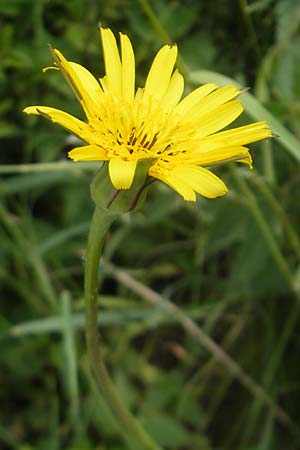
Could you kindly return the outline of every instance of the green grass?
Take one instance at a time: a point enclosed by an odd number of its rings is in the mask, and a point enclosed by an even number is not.
[[[300,139],[300,69],[300,9],[298,0],[259,0],[255,2],[220,0],[217,9],[213,3],[191,0],[184,2],[161,0],[150,3],[134,0],[90,1],[76,0],[5,0],[0,3],[0,116],[1,159],[0,164],[0,275],[1,297],[0,324],[1,349],[0,358],[0,449],[25,450],[126,450],[117,425],[99,393],[89,372],[84,341],[83,268],[88,227],[93,211],[89,188],[96,164],[70,164],[65,155],[74,143],[65,131],[42,119],[23,115],[22,108],[32,104],[53,105],[80,116],[80,109],[69,88],[53,70],[43,74],[40,69],[51,64],[48,43],[100,76],[103,72],[97,24],[99,20],[116,31],[126,32],[133,41],[137,63],[137,84],[141,85],[156,50],[165,42],[177,42],[181,54],[179,64],[187,79],[186,92],[203,82],[232,83],[252,88],[241,97],[246,111],[239,123],[244,124],[254,120],[267,120],[278,138],[251,146],[255,169],[251,172],[237,165],[216,168],[231,190],[228,195],[213,201],[199,198],[196,204],[189,204],[159,182],[152,185],[142,212],[119,219],[108,234],[102,268],[98,320],[102,327],[106,359],[121,396],[164,450],[294,450],[300,447],[300,376],[299,349],[300,290],[299,179]]]

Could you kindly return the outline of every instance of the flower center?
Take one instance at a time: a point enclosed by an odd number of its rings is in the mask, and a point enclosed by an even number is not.
[[[89,123],[92,129],[93,133],[97,137],[98,145],[105,149],[108,154],[108,159],[118,157],[128,161],[132,160],[153,159],[162,158],[166,160],[179,151],[181,152],[185,150],[185,145],[193,138],[194,130],[189,129],[185,124],[181,124],[180,119],[173,110],[167,111],[163,109],[161,103],[151,96],[144,97],[139,90],[133,103],[127,103],[111,96],[107,96],[106,100],[103,105],[96,118]]]

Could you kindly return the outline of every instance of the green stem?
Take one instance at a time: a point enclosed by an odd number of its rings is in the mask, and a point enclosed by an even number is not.
[[[104,362],[100,338],[98,331],[97,316],[98,278],[98,270],[104,238],[106,233],[116,216],[105,212],[96,207],[91,223],[88,241],[85,270],[85,291],[86,313],[86,338],[89,361],[94,373],[97,383],[101,389],[103,395],[119,424],[125,439],[128,440],[128,433],[139,444],[143,450],[160,450],[160,448],[144,430],[136,419],[132,415],[122,401],[111,379]]]

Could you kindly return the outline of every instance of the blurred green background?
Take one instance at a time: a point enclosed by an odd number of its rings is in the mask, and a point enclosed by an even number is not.
[[[214,2],[199,0],[174,1],[156,0],[149,5],[145,0],[0,0],[0,134],[1,144],[0,219],[1,341],[0,364],[0,448],[24,450],[125,450],[117,427],[95,386],[88,369],[83,332],[83,268],[86,238],[93,207],[88,186],[94,172],[80,165],[59,166],[75,142],[68,133],[41,118],[24,116],[24,106],[41,104],[58,107],[82,118],[80,108],[71,91],[58,72],[42,73],[41,68],[52,64],[48,43],[60,49],[68,59],[77,61],[102,77],[103,65],[97,23],[128,34],[135,48],[138,86],[142,85],[154,54],[163,43],[174,42],[178,44],[188,80],[186,91],[206,81],[227,82],[223,74],[252,89],[241,97],[247,109],[238,125],[266,118],[279,138],[251,146],[255,169],[251,171],[237,165],[216,168],[230,188],[229,194],[214,201],[199,198],[196,204],[185,203],[176,193],[159,183],[152,186],[143,212],[121,220],[115,224],[107,239],[101,282],[100,315],[107,362],[121,395],[153,437],[167,450],[295,450],[300,448],[300,344],[299,335],[300,243],[299,236],[300,214],[300,143],[300,4],[298,0],[221,0]],[[176,314],[166,312],[166,299],[180,307]],[[51,162],[52,166],[31,166],[27,164]]]

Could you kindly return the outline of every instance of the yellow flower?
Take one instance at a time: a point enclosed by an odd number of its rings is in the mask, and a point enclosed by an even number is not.
[[[68,156],[75,161],[109,161],[108,167],[111,181],[116,189],[129,189],[132,184],[138,160],[149,160],[149,175],[161,180],[175,190],[187,201],[196,201],[196,192],[210,199],[225,194],[227,190],[225,183],[204,166],[230,161],[247,162],[251,167],[251,157],[245,145],[271,136],[271,131],[264,121],[225,131],[219,132],[237,118],[244,109],[237,97],[241,92],[234,86],[219,87],[211,82],[198,88],[181,100],[184,89],[184,80],[178,70],[174,70],[177,54],[177,47],[166,45],[159,50],[153,62],[146,80],[145,87],[135,90],[135,63],[133,50],[129,39],[125,34],[120,34],[121,51],[119,52],[115,38],[110,29],[101,29],[101,35],[106,73],[99,83],[88,70],[76,63],[68,61],[57,49],[52,50],[55,63],[73,89],[85,112],[87,122],[82,121],[63,111],[45,106],[34,106],[25,108],[24,112],[28,114],[40,114],[70,131],[88,144],[71,150]]]

